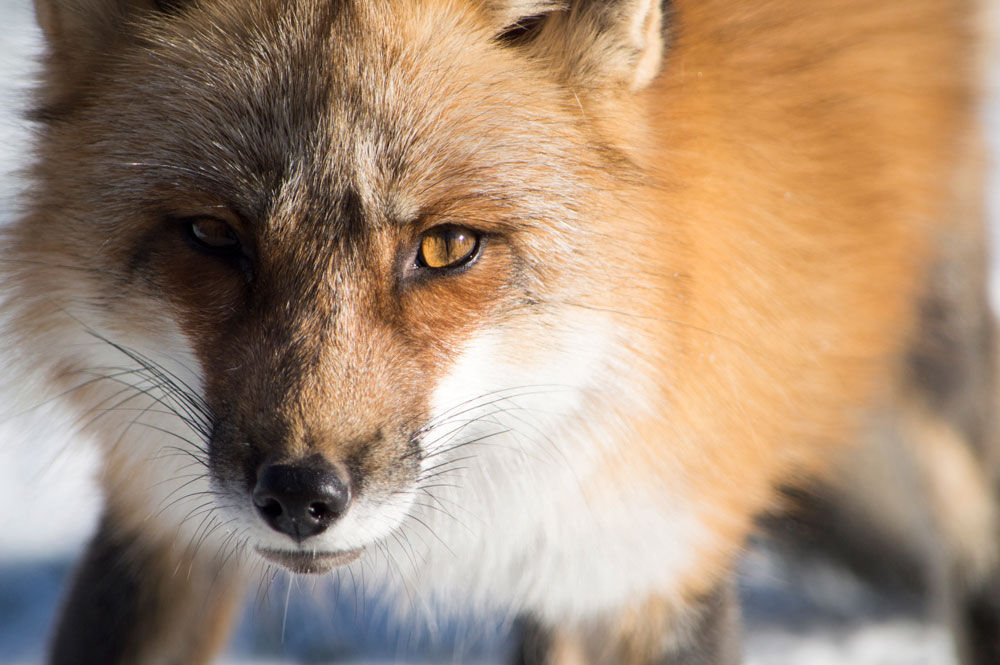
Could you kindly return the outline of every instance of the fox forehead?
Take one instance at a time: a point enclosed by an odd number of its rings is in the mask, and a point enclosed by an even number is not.
[[[574,125],[580,114],[567,93],[535,73],[531,64],[497,45],[472,10],[453,3],[426,2],[404,8],[381,3],[299,2],[201,2],[175,18],[147,26],[136,46],[125,50],[92,109],[97,133],[115,131],[95,156],[105,174],[129,166],[121,176],[134,188],[138,178],[169,197],[181,189],[204,191],[234,207],[250,221],[265,220],[273,233],[280,234],[286,225],[314,224],[327,234],[374,226],[407,223],[435,206],[490,201],[528,206],[545,181],[560,181],[548,191],[565,191],[582,163],[607,161],[611,151]],[[519,220],[549,216],[548,211],[518,210]],[[561,170],[551,165],[560,161],[578,165]],[[273,214],[283,208],[296,210],[294,215]],[[488,216],[501,224],[502,215]]]

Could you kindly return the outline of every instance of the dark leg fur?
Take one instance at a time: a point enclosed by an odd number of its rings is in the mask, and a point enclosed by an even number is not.
[[[162,665],[195,665],[209,661],[227,634],[240,592],[239,586],[215,564],[151,548],[117,530],[106,515],[80,566],[59,620],[49,660],[50,665],[142,665],[147,662]]]
[[[1000,575],[997,575],[990,584],[985,584],[966,596],[963,609],[964,613],[962,624],[965,632],[960,635],[960,646],[964,662],[970,665],[995,665],[1000,662]]]
[[[519,641],[512,659],[512,665],[551,665],[553,649],[553,631],[548,630],[538,622],[531,619],[524,618],[518,622],[519,636]]]

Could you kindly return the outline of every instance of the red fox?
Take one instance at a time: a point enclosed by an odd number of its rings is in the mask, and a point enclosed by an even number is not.
[[[525,617],[530,626],[514,659],[526,665],[730,664],[740,660],[739,609],[733,597],[733,567],[759,516],[782,503],[782,487],[799,487],[867,454],[849,446],[902,390],[938,239],[961,235],[968,190],[974,190],[975,6],[963,0],[670,0],[35,0],[48,48],[34,112],[38,133],[27,212],[7,231],[2,262],[7,342],[18,349],[17,375],[72,405],[103,443],[104,515],[67,598],[52,646],[51,663],[207,663],[223,643],[245,579],[275,567],[306,574],[363,569],[393,590],[457,612],[480,607]],[[977,563],[965,586],[969,661],[997,663],[993,488],[959,428],[927,457],[916,443],[914,459],[956,458],[963,480],[937,483],[945,515],[957,515],[953,564]],[[848,503],[876,481],[844,491]],[[953,507],[948,488],[967,490]]]

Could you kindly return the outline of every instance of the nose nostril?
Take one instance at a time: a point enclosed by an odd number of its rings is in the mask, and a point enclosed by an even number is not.
[[[325,503],[316,502],[311,504],[308,509],[308,514],[313,518],[319,521],[327,521],[332,519],[335,515],[331,508]]]
[[[255,504],[263,516],[273,519],[279,517],[284,512],[280,502],[273,498],[270,497],[266,497],[261,500],[255,500]]]

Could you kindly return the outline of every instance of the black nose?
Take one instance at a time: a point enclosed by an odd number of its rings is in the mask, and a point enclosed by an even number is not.
[[[351,498],[350,484],[346,476],[321,459],[314,457],[293,464],[289,463],[264,464],[258,469],[255,487],[252,492],[253,502],[259,513],[271,528],[300,542],[323,531],[347,511]]]

